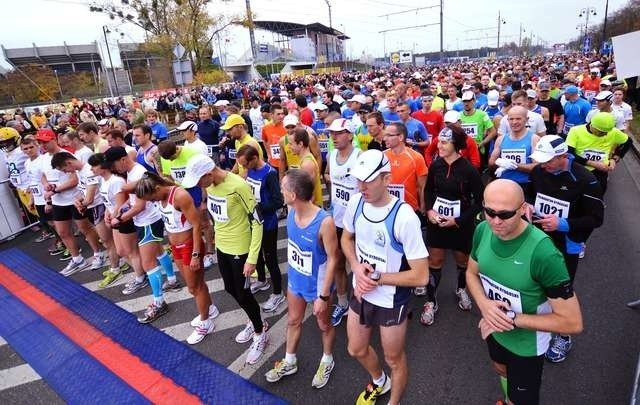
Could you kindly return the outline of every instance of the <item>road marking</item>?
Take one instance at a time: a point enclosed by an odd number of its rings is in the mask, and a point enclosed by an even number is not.
[[[31,382],[40,380],[41,378],[39,374],[28,364],[23,364],[21,365],[2,370],[0,370],[0,390],[3,390],[11,388]]]
[[[286,343],[286,337],[288,317],[284,316],[268,329],[269,337],[269,343],[267,347],[257,363],[253,365],[249,365],[245,363],[246,357],[249,351],[249,348],[235,360],[232,364],[227,367],[230,370],[246,379],[252,378],[256,371],[264,365],[282,345]],[[307,305],[304,317],[301,323],[304,323],[312,313],[312,305]]]

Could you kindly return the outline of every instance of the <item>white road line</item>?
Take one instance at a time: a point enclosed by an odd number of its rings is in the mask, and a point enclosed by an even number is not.
[[[0,370],[0,391],[14,387],[41,379],[40,375],[28,364],[23,364],[8,369]]]
[[[274,355],[286,341],[286,336],[288,317],[284,316],[268,329],[270,341],[265,351],[258,362],[252,366],[245,363],[246,357],[249,351],[249,348],[230,365],[227,368],[231,371],[247,379],[251,378],[259,368]],[[302,322],[304,323],[312,313],[312,305],[308,305]]]

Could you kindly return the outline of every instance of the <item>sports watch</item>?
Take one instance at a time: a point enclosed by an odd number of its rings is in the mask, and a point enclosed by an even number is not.
[[[517,314],[515,311],[511,310],[508,310],[504,312],[511,320],[513,325],[515,325],[515,321]]]

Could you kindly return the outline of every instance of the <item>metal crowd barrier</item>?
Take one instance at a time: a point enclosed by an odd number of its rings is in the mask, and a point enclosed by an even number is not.
[[[640,403],[640,356],[639,354],[634,381],[632,394],[631,396],[630,405],[639,405]]]
[[[26,209],[19,200],[16,190],[11,186],[9,180],[5,179],[0,181],[0,242],[5,241],[14,237],[25,230],[39,224],[40,223],[36,216],[32,221]]]

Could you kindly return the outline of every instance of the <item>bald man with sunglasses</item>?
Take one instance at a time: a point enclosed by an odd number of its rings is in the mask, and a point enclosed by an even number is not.
[[[484,212],[486,219],[475,230],[467,272],[467,287],[478,307],[482,317],[478,325],[483,339],[487,341],[490,358],[500,378],[505,400],[497,403],[513,404],[538,404],[545,353],[551,339],[551,333],[568,334],[581,332],[583,327],[580,308],[561,252],[557,250],[550,237],[522,218],[527,209],[521,187],[512,180],[500,179],[489,184],[484,191]]]

